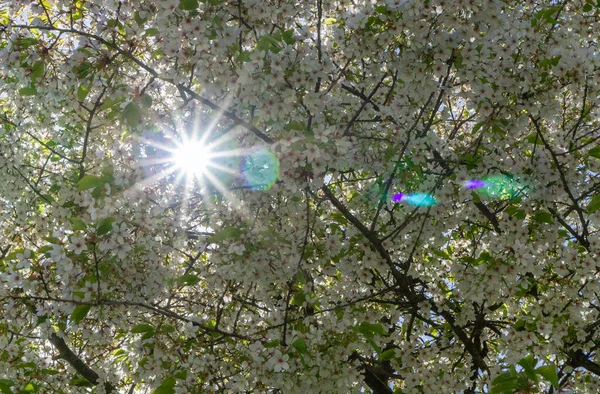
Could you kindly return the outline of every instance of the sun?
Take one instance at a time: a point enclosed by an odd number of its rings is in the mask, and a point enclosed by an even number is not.
[[[189,141],[182,142],[173,152],[173,163],[176,169],[189,176],[200,178],[206,174],[211,164],[211,150],[204,141]]]
[[[177,200],[183,215],[187,214],[191,204],[201,200],[210,205],[223,200],[230,202],[237,210],[243,211],[240,195],[246,190],[257,191],[267,191],[279,178],[279,164],[277,158],[267,147],[254,145],[244,146],[244,136],[236,125],[220,128],[216,126],[218,119],[210,122],[203,122],[197,117],[193,119],[174,119],[174,124],[161,122],[154,127],[134,137],[141,164],[144,171],[144,177],[139,186],[148,186],[163,182],[173,194],[172,199]]]

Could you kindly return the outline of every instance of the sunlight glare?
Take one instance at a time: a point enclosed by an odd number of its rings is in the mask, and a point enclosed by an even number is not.
[[[201,141],[188,141],[178,147],[174,155],[175,166],[183,172],[189,175],[200,177],[204,175],[210,164],[210,151]]]

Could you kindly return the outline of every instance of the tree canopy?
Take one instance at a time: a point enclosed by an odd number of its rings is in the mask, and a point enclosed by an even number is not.
[[[14,393],[518,393],[600,392],[600,175],[600,3],[595,0],[385,0],[7,0],[0,7],[0,393]]]

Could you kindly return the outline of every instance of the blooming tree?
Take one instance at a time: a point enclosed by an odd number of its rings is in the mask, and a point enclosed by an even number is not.
[[[521,1],[499,0],[310,0],[10,0],[0,3],[0,315],[0,393],[160,393],[255,392],[290,393],[427,393],[598,392],[600,388],[600,270],[600,52],[600,3],[593,0]],[[174,166],[178,147],[190,136],[201,135],[211,159],[201,174],[191,174],[185,165]],[[418,198],[391,198],[397,193]]]

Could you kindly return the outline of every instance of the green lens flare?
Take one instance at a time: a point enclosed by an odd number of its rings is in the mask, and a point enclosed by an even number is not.
[[[251,153],[243,160],[242,169],[242,173],[246,181],[247,186],[254,190],[267,190],[277,181],[279,174],[279,165],[278,160],[271,152],[264,148],[261,148]]]
[[[503,175],[496,175],[485,178],[486,186],[480,189],[482,194],[491,198],[512,199],[516,198],[520,194],[522,194],[525,187],[515,178]]]

